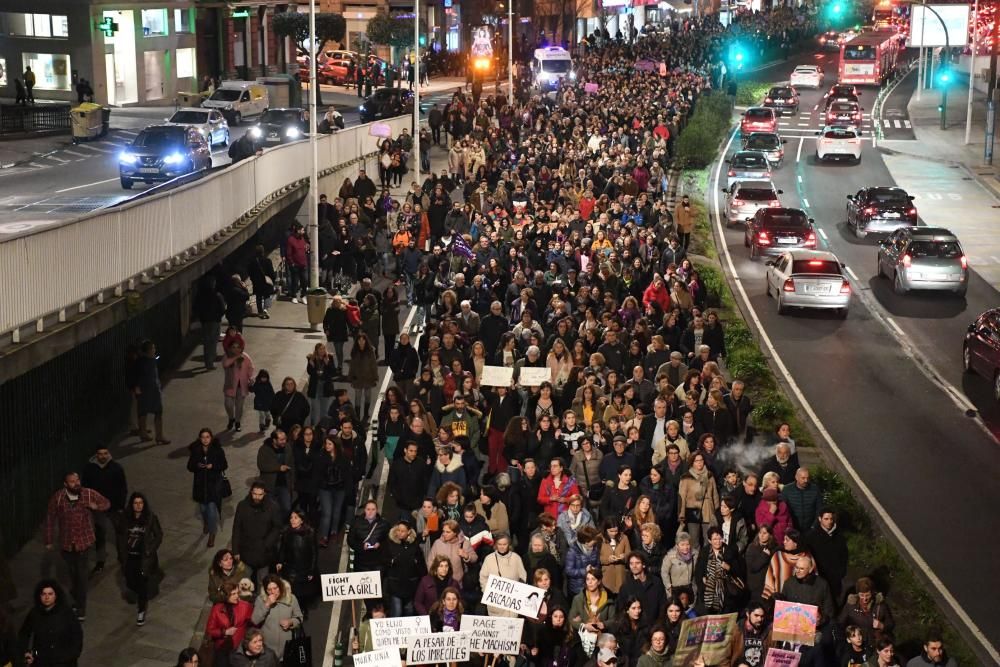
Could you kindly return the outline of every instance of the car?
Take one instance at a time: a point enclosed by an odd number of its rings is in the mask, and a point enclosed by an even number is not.
[[[264,146],[272,146],[299,140],[307,137],[309,125],[308,116],[305,109],[293,107],[291,108],[278,108],[270,109],[263,113],[257,123],[248,130],[251,138],[259,142]]]
[[[842,40],[841,34],[836,31],[832,30],[824,33],[817,38],[820,45],[824,50],[839,51]]]
[[[824,83],[824,76],[822,68],[816,65],[800,65],[795,67],[790,76],[789,85],[796,87],[801,87],[822,88]]]
[[[861,162],[861,140],[859,131],[854,127],[828,126],[817,132],[816,147],[816,158],[820,161],[824,161],[830,158],[851,158],[856,164]]]
[[[799,111],[799,94],[792,86],[774,86],[768,92],[764,100],[763,107],[772,108],[780,115],[788,112],[792,115],[797,115]]]
[[[727,190],[722,191],[727,193],[726,206],[727,225],[732,226],[737,223],[744,222],[754,216],[760,208],[781,207],[779,197],[784,191],[775,188],[772,182],[756,181],[739,181]]]
[[[835,83],[824,95],[824,99],[828,100],[843,97],[850,99],[855,98],[851,101],[856,101],[862,94],[854,84]]]
[[[201,106],[205,108],[213,108],[219,110],[231,125],[240,125],[243,119],[258,116],[270,107],[268,88],[261,83],[238,80],[230,80],[222,82],[209,98],[203,101]]]
[[[745,228],[744,245],[750,249],[750,258],[754,259],[761,255],[774,255],[793,248],[816,249],[817,241],[813,218],[808,217],[802,209],[779,207],[759,209],[747,223]]]
[[[861,127],[863,119],[863,108],[856,102],[842,101],[837,101],[830,104],[827,108],[825,115],[825,125],[851,126]]]
[[[750,107],[743,113],[741,123],[741,133],[744,135],[755,131],[772,132],[777,132],[777,118],[774,110],[766,107]]]
[[[180,125],[154,125],[144,128],[119,156],[119,172],[121,185],[125,189],[131,189],[135,180],[149,183],[166,181],[186,174],[210,169],[212,164],[212,155],[207,139],[197,128]]]
[[[230,133],[228,124],[221,112],[213,109],[191,107],[178,109],[171,117],[167,119],[166,124],[171,125],[187,126],[194,127],[200,131],[211,146],[218,145],[227,146],[230,140]]]
[[[392,88],[381,88],[368,97],[359,108],[359,115],[362,123],[366,123],[381,119],[394,117],[413,113],[413,106],[414,98],[412,92],[404,89]]]
[[[902,295],[913,289],[951,291],[964,297],[968,286],[969,272],[967,258],[957,236],[948,229],[937,227],[899,228],[879,244],[878,259],[878,277],[885,276],[892,279],[895,293]]]
[[[1000,401],[1000,309],[991,309],[981,314],[968,327],[963,343],[963,370],[967,373],[976,373],[991,380],[993,384],[993,392],[994,400]]]
[[[765,154],[759,151],[738,151],[728,160],[729,166],[727,173],[727,188],[731,188],[737,181],[771,181],[771,166]]]
[[[785,250],[776,258],[767,262],[766,291],[768,297],[775,296],[778,314],[785,314],[790,307],[809,309],[836,310],[842,318],[846,318],[852,290],[849,280],[843,273],[844,267],[835,255],[829,251],[807,250]]]
[[[742,140],[742,146],[744,150],[756,151],[763,152],[771,165],[779,168],[783,162],[784,150],[783,146],[787,140],[783,139],[775,132],[753,132],[748,135],[743,135]]]
[[[902,227],[915,227],[918,223],[918,213],[912,202],[914,198],[898,187],[887,186],[863,188],[853,195],[847,195],[846,215],[848,227],[853,229],[857,238],[863,238],[870,233],[890,233]]]

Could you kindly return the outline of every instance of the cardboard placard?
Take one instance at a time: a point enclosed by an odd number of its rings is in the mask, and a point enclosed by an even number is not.
[[[494,575],[490,575],[483,593],[481,601],[485,605],[498,608],[531,618],[536,620],[545,591],[537,587]]]
[[[584,84],[584,89],[586,93],[591,94],[597,93],[599,90],[599,84],[590,82]]]
[[[519,655],[524,622],[523,618],[512,618],[464,614],[461,619],[461,632],[471,632],[471,651],[478,653],[505,655]]]
[[[392,138],[392,129],[389,124],[376,122],[371,124],[369,128],[369,135],[374,137],[387,138]]]
[[[498,386],[511,387],[513,376],[513,367],[486,365],[483,368],[482,376],[480,382],[480,386]]]
[[[718,665],[732,654],[732,640],[735,633],[737,613],[721,615],[710,615],[684,620],[681,626],[676,652],[673,658],[673,665],[686,667],[695,663],[700,656],[706,665]]]
[[[467,632],[442,632],[440,633],[413,635],[409,637],[407,644],[407,656],[406,661],[408,666],[439,663],[464,662],[469,660],[470,650],[471,634]]]
[[[386,648],[382,649],[377,649],[369,652],[354,654],[353,659],[354,667],[401,667],[401,663],[399,650],[395,648]]]
[[[321,574],[321,585],[323,601],[349,600],[373,598],[382,598],[381,571],[364,571],[351,573]]]
[[[552,370],[546,366],[544,367],[521,367],[518,379],[518,384],[523,387],[530,387],[539,386],[545,382],[550,382],[552,378]]]
[[[406,647],[409,637],[415,634],[428,634],[432,632],[429,615],[420,616],[389,618],[373,618],[369,620],[373,645],[375,649],[390,648],[398,649]]]
[[[774,640],[811,646],[815,643],[816,628],[818,617],[818,608],[814,605],[810,605],[779,600],[775,602],[774,619],[772,628]]]
[[[798,667],[801,657],[800,653],[793,651],[775,648],[769,649],[765,660],[764,667]]]

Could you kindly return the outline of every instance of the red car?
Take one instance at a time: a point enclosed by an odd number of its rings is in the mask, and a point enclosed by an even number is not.
[[[774,109],[762,107],[751,107],[744,112],[741,122],[741,133],[745,135],[751,132],[777,132],[777,118]]]
[[[994,399],[1000,402],[1000,310],[994,309],[982,313],[969,327],[963,343],[963,369],[969,373],[976,373],[990,380],[992,384]]]

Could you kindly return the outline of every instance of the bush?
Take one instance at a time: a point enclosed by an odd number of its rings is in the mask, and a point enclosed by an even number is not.
[[[729,128],[732,114],[732,106],[727,96],[720,92],[713,92],[698,98],[693,115],[679,135],[675,157],[682,168],[703,168],[713,162],[719,146]]]
[[[736,105],[741,106],[752,106],[761,104],[763,100],[770,88],[772,84],[756,81],[742,81],[737,85]]]

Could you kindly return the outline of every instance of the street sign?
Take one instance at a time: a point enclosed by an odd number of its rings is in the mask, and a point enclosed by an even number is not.
[[[231,14],[231,18],[237,19],[240,18],[245,19],[251,17],[248,9],[242,8],[244,9],[234,9]]]
[[[485,605],[502,609],[536,619],[545,591],[539,588],[526,584],[494,575],[490,575],[481,601]]]

